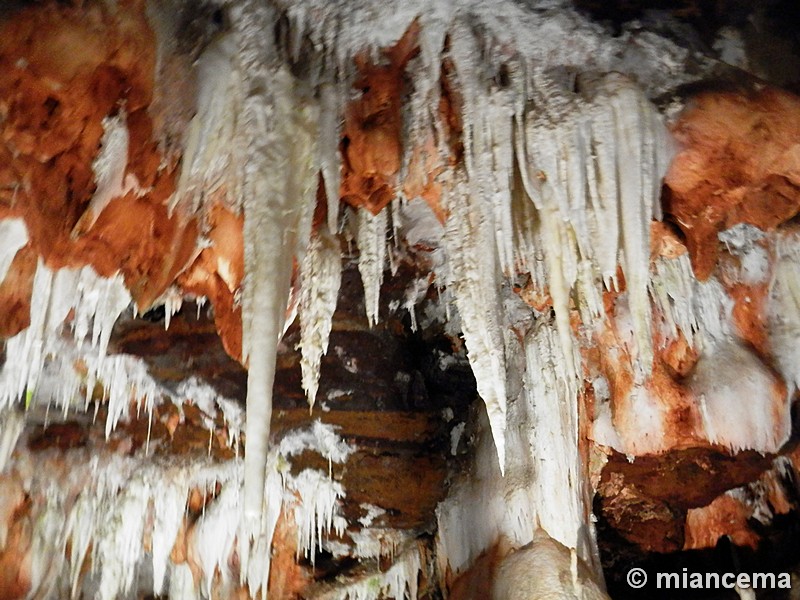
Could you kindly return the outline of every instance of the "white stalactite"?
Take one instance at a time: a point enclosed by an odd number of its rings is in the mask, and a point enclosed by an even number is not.
[[[164,485],[160,486],[153,498],[152,550],[153,592],[158,595],[162,593],[169,568],[171,547],[178,534],[183,521],[189,489],[189,475],[185,466],[165,470]],[[229,547],[223,543],[209,547]]]
[[[341,121],[340,116],[344,110],[345,95],[336,83],[327,83],[320,86],[320,111],[319,134],[317,144],[319,156],[318,161],[324,182],[327,204],[327,229],[331,234],[335,234],[338,228],[340,177],[341,156],[339,152],[339,145],[341,137]]]
[[[377,215],[373,215],[366,209],[360,207],[357,211],[357,243],[359,251],[358,266],[364,288],[364,299],[367,318],[370,326],[377,324],[379,320],[380,291],[386,263],[386,235],[388,223],[388,210],[384,209]]]
[[[502,334],[503,315],[498,293],[498,269],[495,240],[490,221],[482,214],[479,200],[469,193],[464,181],[454,185],[445,204],[450,214],[445,227],[444,245],[448,256],[449,278],[446,283],[453,294],[460,316],[469,359],[476,379],[478,391],[486,406],[501,472],[505,469],[506,383],[505,349]]]
[[[2,474],[11,457],[18,440],[23,431],[25,423],[24,415],[13,408],[0,408],[0,474]],[[4,541],[0,546],[4,547]]]
[[[195,212],[202,206],[204,198],[211,198],[220,192],[232,206],[239,193],[239,184],[235,175],[240,167],[237,160],[235,141],[237,123],[236,118],[241,104],[242,86],[241,75],[235,68],[236,43],[233,35],[229,34],[220,37],[210,44],[197,61],[197,83],[196,114],[189,124],[184,143],[183,164],[176,192],[170,202],[171,209],[182,203],[191,214]]]
[[[565,356],[571,356],[569,336],[569,295],[578,281],[580,262],[584,287],[589,280],[587,259],[591,261],[594,279],[610,288],[616,287],[616,268],[621,261],[626,278],[626,286],[632,313],[638,353],[636,357],[643,373],[649,373],[652,361],[650,310],[648,293],[650,221],[660,216],[659,199],[661,181],[668,165],[670,154],[667,132],[656,110],[631,81],[616,73],[599,79],[584,78],[580,81],[582,96],[560,89],[560,82],[543,79],[540,93],[544,106],[540,112],[534,111],[526,117],[525,146],[519,148],[520,169],[526,192],[539,210],[543,251],[548,269],[548,279]]]
[[[298,555],[302,554],[314,564],[316,549],[322,547],[324,536],[329,532],[334,531],[340,538],[347,526],[347,521],[339,515],[339,503],[346,493],[341,483],[332,479],[328,474],[310,469],[305,469],[294,478],[292,485],[300,494],[303,499],[302,504],[294,508],[294,519],[297,526],[297,541]]]
[[[678,332],[683,333],[689,344],[701,350],[705,344],[731,336],[731,315],[733,303],[718,280],[712,277],[708,281],[700,282],[694,276],[688,254],[683,254],[675,258],[659,258],[655,260],[654,270],[648,283],[650,295],[662,319],[661,325],[665,339],[677,339]]]
[[[565,360],[557,333],[550,324],[541,324],[528,334],[524,343],[526,361],[525,384],[525,397],[531,417],[530,430],[530,451],[536,468],[532,482],[537,522],[551,537],[569,548],[578,548],[580,543],[587,507],[583,506],[584,492],[580,457],[578,451],[578,380],[569,370],[569,364],[578,362],[574,357],[572,361]]]
[[[141,474],[132,479],[114,500],[116,511],[101,511],[98,515],[101,519],[97,533],[95,555],[101,558],[93,563],[96,570],[100,563],[103,567],[99,572],[99,600],[112,600],[128,594],[132,586],[137,563],[141,560],[142,546],[146,514],[151,495],[150,484]]]
[[[126,172],[128,159],[129,135],[124,111],[120,111],[118,115],[105,117],[102,122],[104,131],[99,152],[92,165],[96,184],[96,189],[84,214],[73,229],[73,235],[77,235],[93,226],[98,217],[113,199],[123,196],[127,191],[139,187],[134,176],[130,174],[126,179]]]
[[[301,279],[300,316],[301,338],[299,346],[301,350],[302,387],[306,393],[309,405],[314,407],[320,374],[321,358],[327,351],[333,316],[336,307],[341,279],[341,251],[338,238],[325,232],[321,232],[312,238],[308,250],[301,266]]]
[[[126,597],[133,591],[136,574],[150,560],[153,568],[152,593],[159,594],[167,577],[171,594],[177,585],[183,597],[210,598],[215,590],[231,590],[236,583],[231,558],[252,533],[240,519],[243,502],[243,461],[235,460],[218,463],[211,459],[199,458],[176,464],[173,458],[154,458],[139,451],[130,455],[95,453],[80,448],[64,452],[59,458],[30,452],[25,445],[11,460],[15,475],[32,501],[31,590],[38,598],[77,596],[84,588],[88,576],[100,599]],[[254,597],[259,589],[266,595],[272,536],[281,512],[293,517],[299,536],[298,552],[311,558],[332,532],[340,536],[348,525],[341,512],[345,489],[325,472],[306,470],[295,476],[291,474],[290,457],[306,451],[318,452],[333,463],[342,464],[354,450],[329,426],[316,422],[310,429],[288,432],[279,446],[270,453],[265,484],[264,527],[249,552],[250,561],[241,576]],[[210,500],[187,538],[189,554],[197,559],[200,579],[183,580],[181,566],[169,558],[181,528],[190,489],[212,490],[219,486],[222,490]],[[92,574],[85,574],[85,560],[91,560]],[[143,543],[145,537],[151,538],[150,552],[146,552]]]
[[[613,111],[616,130],[617,152],[617,176],[619,180],[619,213],[621,217],[621,248],[623,252],[626,286],[634,324],[638,352],[637,363],[646,373],[650,372],[653,359],[649,298],[647,294],[650,248],[650,224],[653,218],[659,216],[660,183],[668,166],[669,157],[666,149],[666,131],[655,110],[636,87],[628,80],[619,76],[610,76],[606,81],[598,101],[608,100]]]
[[[236,5],[234,21],[238,38],[237,68],[243,78],[244,94],[236,138],[248,160],[242,166],[242,204],[245,215],[245,277],[242,303],[243,325],[243,357],[248,366],[247,419],[246,429],[244,518],[251,524],[253,533],[260,530],[272,408],[272,390],[279,337],[282,333],[291,283],[293,260],[304,250],[309,238],[317,179],[314,167],[317,109],[309,99],[302,100],[295,80],[287,66],[277,63],[271,38],[263,33],[271,30],[275,17],[269,6],[253,0]]]
[[[184,563],[179,565],[175,565],[171,572],[170,583],[168,597],[175,600],[203,600],[200,591],[195,584],[194,577],[189,564]]]
[[[6,342],[6,360],[0,372],[0,406],[9,406],[27,393],[26,404],[39,400],[48,403],[54,400],[65,410],[76,400],[75,395],[82,382],[90,395],[101,370],[108,372],[107,349],[112,328],[120,314],[129,306],[131,299],[120,274],[110,278],[99,277],[90,266],[79,269],[63,269],[53,272],[40,261],[35,274],[31,302],[30,326]],[[79,349],[85,347],[84,357],[87,370],[84,378],[79,377],[65,355],[72,351],[63,338],[66,329],[65,322],[72,311],[70,326],[74,342]],[[48,376],[48,365],[53,373],[60,373],[66,380],[58,383]],[[41,380],[49,380],[42,390],[37,389]]]
[[[544,316],[535,321],[523,341],[508,346],[508,355],[523,355],[522,361],[509,361],[510,379],[518,378],[523,385],[508,406],[508,424],[506,432],[506,473],[502,477],[485,432],[481,433],[469,475],[455,480],[447,499],[437,507],[437,551],[440,572],[460,573],[499,539],[507,539],[513,547],[522,547],[534,540],[539,528],[566,548],[575,550],[579,559],[590,566],[596,578],[601,578],[590,520],[591,508],[588,504],[578,443],[578,424],[579,380],[569,370],[555,322]]]
[[[476,457],[478,488],[460,483],[438,509],[440,559],[458,573],[502,534],[519,546],[532,542],[537,523],[553,538],[591,563],[591,540],[580,538],[589,514],[584,502],[577,444],[578,375],[582,370],[573,337],[573,308],[588,326],[603,315],[601,290],[617,288],[617,267],[623,268],[627,289],[618,306],[632,337],[640,384],[652,365],[651,298],[669,338],[681,331],[698,350],[732,359],[749,391],[775,383],[767,369],[729,340],[731,303],[719,281],[696,282],[687,256],[658,260],[650,277],[650,220],[660,217],[657,194],[671,153],[662,119],[648,100],[698,76],[674,69],[683,49],[667,40],[630,31],[615,39],[558,0],[537,11],[520,2],[499,0],[488,10],[479,0],[411,1],[389,12],[378,0],[356,2],[239,0],[230,4],[231,31],[214,39],[198,59],[196,111],[185,137],[181,177],[169,207],[202,213],[205,202],[222,197],[232,209],[244,211],[243,358],[248,366],[245,460],[176,473],[135,460],[101,464],[100,459],[74,455],[81,491],[60,489],[54,482],[28,482],[29,492],[43,499],[35,523],[34,594],[48,595],[65,560],[70,564],[68,583],[75,595],[84,557],[91,549],[103,599],[128,593],[139,560],[149,502],[154,502],[153,588],[160,593],[168,576],[171,596],[190,598],[210,595],[215,571],[227,586],[230,557],[237,542],[243,582],[266,597],[272,536],[283,501],[295,493],[300,499],[294,510],[301,550],[311,556],[330,531],[342,531],[341,485],[320,473],[305,471],[295,478],[278,463],[310,443],[332,462],[344,461],[351,450],[322,426],[268,448],[275,364],[295,267],[299,265],[303,389],[313,405],[340,284],[341,262],[337,238],[342,116],[350,99],[354,56],[380,57],[416,20],[421,54],[408,64],[412,108],[405,110],[401,176],[426,135],[434,131],[444,158],[448,125],[441,121],[442,59],[453,63],[448,82],[458,89],[462,107],[464,167],[439,173],[447,219],[435,266],[436,283],[455,304],[479,393],[485,402],[495,452],[485,438]],[[107,436],[136,398],[149,410],[162,395],[196,402],[210,423],[221,409],[235,444],[243,419],[231,404],[190,383],[170,395],[150,377],[142,362],[126,356],[106,356],[111,328],[131,300],[120,275],[102,280],[90,268],[53,271],[40,262],[34,276],[30,327],[6,342],[6,361],[0,373],[0,471],[19,435],[13,403],[57,403],[66,413],[83,385],[87,404],[97,382],[102,383],[108,407]],[[729,446],[773,451],[785,437],[788,414],[783,404],[766,420],[763,405],[751,416],[758,426],[750,433],[730,425],[723,400],[732,390],[710,383],[720,365],[706,356],[689,383],[703,399],[707,438]],[[796,241],[785,240],[771,285],[769,327],[779,369],[791,386],[800,386],[795,347],[800,313]],[[126,176],[129,136],[124,112],[105,119],[101,149],[93,164],[97,188],[77,231],[90,227],[108,203],[137,185]],[[370,327],[379,321],[389,211],[356,210],[359,265]],[[190,570],[167,559],[190,486],[220,483],[223,491],[201,520],[194,543],[206,578],[197,589]],[[340,592],[359,600],[385,595],[415,597],[421,557],[411,548],[390,569]],[[553,299],[555,322],[533,310],[515,322],[504,304],[504,287],[514,275],[528,275],[538,294]],[[22,220],[0,221],[0,282],[28,236]],[[329,205],[326,226],[312,238],[312,217],[320,172]],[[651,399],[640,385],[635,391],[647,429],[657,430]],[[307,75],[295,76],[286,61],[298,61],[306,40],[313,49]],[[274,32],[284,13],[288,24],[286,48],[276,47]],[[521,343],[514,343],[511,326],[536,322]],[[406,298],[411,311],[428,282]],[[586,73],[626,72],[605,76],[574,75],[577,64]],[[181,298],[170,297],[169,316]]]

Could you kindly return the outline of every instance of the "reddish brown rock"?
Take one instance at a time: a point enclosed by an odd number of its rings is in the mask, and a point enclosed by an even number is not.
[[[672,129],[680,148],[666,177],[665,211],[678,225],[685,236],[696,276],[702,280],[708,278],[716,263],[719,251],[717,233],[740,223],[748,223],[765,230],[771,230],[796,215],[800,208],[800,97],[775,88],[759,86],[755,89],[705,93],[693,98]]]
[[[704,507],[689,510],[687,514],[685,549],[713,548],[723,536],[727,536],[736,546],[746,546],[756,550],[759,546],[767,525],[779,515],[787,515],[798,509],[794,480],[797,472],[790,461],[782,464],[777,460],[772,467],[752,482],[723,494]],[[786,453],[789,460],[796,459],[797,449]]]
[[[30,520],[29,505],[20,482],[9,476],[1,476],[0,481],[0,521],[0,527],[6,528],[5,543],[0,550],[0,597],[9,600],[14,600],[25,597],[31,584],[30,575],[30,559],[29,552],[32,541],[33,526]]]
[[[498,565],[511,548],[509,540],[502,539],[483,553],[475,560],[470,568],[458,576],[448,585],[449,591],[448,597],[452,600],[484,600],[492,598],[492,587]]]
[[[214,204],[208,211],[207,218],[208,235],[211,245],[204,249],[189,268],[178,279],[178,284],[185,292],[208,298],[214,308],[214,317],[217,331],[228,354],[236,360],[241,360],[242,321],[241,308],[234,298],[240,287],[244,272],[243,216],[235,214],[221,204]]]
[[[152,126],[147,111],[152,95],[156,43],[140,0],[129,0],[112,9],[101,3],[73,6],[50,3],[21,10],[0,25],[0,182],[0,217],[21,216],[26,220],[32,247],[51,268],[91,265],[104,277],[120,271],[140,308],[147,308],[166,288],[191,258],[197,234],[194,222],[168,213],[165,203],[174,190],[174,166],[165,166],[152,135]],[[133,176],[139,187],[112,201],[99,215],[86,213],[95,188],[92,164],[99,150],[105,117],[124,114],[129,133],[128,176]]]
[[[297,546],[298,532],[293,513],[283,510],[278,519],[272,541],[272,553],[269,586],[270,595],[277,598],[300,598],[304,597],[303,591],[313,582],[312,573],[298,562],[298,550]]]
[[[626,539],[648,552],[669,552],[681,548],[683,543],[683,533],[680,526],[680,514],[661,499],[654,498],[643,493],[636,484],[628,482],[619,474],[614,473],[602,482],[598,490],[602,499],[603,515],[613,528]]]
[[[356,59],[360,77],[353,86],[362,92],[360,98],[349,105],[346,111],[344,136],[340,145],[344,161],[342,173],[341,198],[354,206],[364,206],[375,215],[394,198],[403,150],[401,140],[402,118],[402,96],[404,88],[404,73],[407,63],[417,52],[418,24],[414,23],[394,47],[383,52],[388,64],[374,65],[363,55]]]
[[[37,265],[37,257],[35,251],[28,245],[20,250],[14,258],[4,279],[0,284],[0,310],[4,316],[0,323],[0,339],[10,337],[27,328],[30,322],[30,304],[34,277]]]
[[[724,536],[728,536],[735,545],[756,548],[760,540],[759,536],[749,527],[747,521],[752,515],[752,509],[744,505],[740,499],[727,494],[723,494],[706,507],[690,510],[687,515],[686,520],[684,549],[689,550],[715,547],[719,539]]]

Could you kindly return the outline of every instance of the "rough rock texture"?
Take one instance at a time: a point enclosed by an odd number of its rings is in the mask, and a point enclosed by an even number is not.
[[[357,79],[353,87],[361,92],[360,97],[348,106],[341,146],[343,164],[341,198],[356,206],[364,206],[377,215],[394,197],[402,159],[402,98],[404,91],[404,70],[409,60],[418,50],[416,38],[418,27],[411,27],[393,48],[386,50],[385,55],[388,65],[373,64],[365,55],[356,57]]]
[[[0,46],[2,105],[0,208],[4,217],[22,215],[28,227],[31,247],[52,267],[92,265],[101,275],[109,276],[119,270],[124,274],[127,286],[141,308],[147,309],[192,257],[197,233],[196,223],[168,213],[165,202],[174,189],[175,164],[165,164],[154,138],[149,110],[153,93],[156,41],[144,13],[144,2],[127,2],[114,11],[98,3],[84,9],[56,4],[24,9],[3,20]],[[104,120],[117,117],[128,130],[127,156],[122,156],[122,189],[99,207],[93,200],[98,189],[92,167],[104,134]]]
[[[781,71],[763,63],[763,39],[775,15],[735,3],[671,2],[664,22],[637,3],[575,2],[609,29],[562,3],[500,3],[497,15],[469,2],[412,7],[384,26],[364,29],[371,4],[338,13],[320,3],[192,2],[30,2],[0,7],[0,224],[0,265],[9,264],[0,284],[0,365],[20,365],[10,353],[22,347],[43,370],[12,391],[7,372],[0,407],[0,597],[92,597],[249,598],[269,590],[272,598],[547,598],[549,593],[602,598],[631,596],[624,579],[629,568],[797,571],[800,462],[792,410],[800,385],[800,228],[800,99],[791,92],[793,61]],[[283,236],[262,241],[260,260],[286,259],[286,328],[277,345],[261,534],[238,523],[246,434],[247,340],[253,320],[241,298],[253,284],[252,192],[261,176],[284,185],[302,172],[262,173],[243,140],[263,125],[287,147],[265,144],[276,164],[299,153],[314,168],[286,197],[297,218]],[[342,269],[338,287],[315,287],[313,244],[322,240]],[[293,115],[313,143],[299,148],[275,114]],[[324,340],[317,372],[309,373],[304,339]],[[330,334],[303,337],[303,318],[330,326]],[[248,29],[253,16],[275,18],[268,35]],[[539,43],[566,33],[576,42],[540,51]],[[255,56],[244,39],[274,46],[275,56]],[[124,283],[120,310],[109,287],[118,273]],[[668,144],[676,150],[662,182]],[[774,79],[772,85],[732,67]]]
[[[750,89],[703,93],[693,98],[674,127],[675,138],[681,147],[665,180],[669,191],[665,199],[665,210],[676,222],[685,236],[695,274],[700,279],[707,279],[716,264],[719,254],[718,233],[744,222],[768,232],[800,213],[800,150],[795,133],[800,127],[800,102],[797,97],[778,89],[756,86]],[[754,153],[754,146],[763,150]]]

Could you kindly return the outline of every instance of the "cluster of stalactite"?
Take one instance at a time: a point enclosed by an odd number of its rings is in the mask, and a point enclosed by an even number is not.
[[[5,358],[0,375],[0,469],[7,470],[9,498],[34,498],[38,518],[17,594],[79,594],[91,554],[92,578],[102,599],[133,594],[135,571],[149,553],[154,592],[189,598],[269,591],[271,549],[289,512],[300,552],[313,558],[323,538],[340,536],[348,525],[339,508],[347,490],[322,471],[293,472],[286,465],[302,451],[318,452],[332,464],[345,464],[352,448],[323,424],[275,440],[270,431],[280,341],[297,318],[303,390],[314,408],[342,285],[344,256],[357,255],[366,322],[377,327],[389,312],[408,311],[412,329],[442,325],[469,362],[486,415],[477,419],[471,475],[458,476],[437,511],[437,584],[457,597],[475,565],[502,555],[501,578],[513,582],[515,570],[540,569],[545,584],[526,593],[536,598],[569,574],[574,596],[605,594],[591,510],[593,494],[624,485],[600,477],[605,462],[696,448],[778,454],[791,435],[790,406],[800,384],[800,281],[798,277],[800,188],[796,134],[800,127],[800,99],[777,89],[743,82],[735,89],[699,93],[678,103],[678,88],[720,72],[720,64],[655,34],[632,28],[615,37],[564,2],[533,8],[510,2],[409,3],[384,25],[381,4],[243,0],[193,9],[176,2],[98,1],[76,6],[51,3],[11,11],[0,23],[0,295]],[[105,437],[140,409],[151,416],[169,402],[202,406],[211,436],[218,427],[236,458],[171,467],[135,453],[130,459],[76,452],[64,459],[74,477],[68,484],[48,480],[59,468],[15,449],[29,415],[54,406],[65,414],[103,410]],[[167,324],[185,300],[210,305],[224,349],[247,369],[246,412],[198,380],[167,390],[136,357],[109,352],[110,335],[121,316],[163,306]],[[418,576],[435,566],[418,545],[403,538],[391,568],[318,593],[353,598],[416,595]],[[722,535],[740,535],[751,508],[733,491],[686,515],[686,548],[710,546]],[[190,537],[178,530],[191,490],[202,490],[205,514]],[[414,273],[401,301],[387,302],[381,291],[403,263],[413,264]],[[728,532],[719,511],[739,512]],[[774,472],[796,467],[787,453]],[[371,540],[358,551],[380,557]],[[191,561],[176,559],[179,539]],[[466,425],[453,427],[454,449]],[[0,529],[0,552],[11,529]]]

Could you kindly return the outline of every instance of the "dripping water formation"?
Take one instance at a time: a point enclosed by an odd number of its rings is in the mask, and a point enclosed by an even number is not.
[[[779,582],[797,581],[798,449],[792,413],[800,384],[800,170],[798,166],[800,47],[769,4],[666,2],[656,11],[639,2],[414,0],[391,7],[375,0],[203,0],[42,0],[0,8],[0,582],[1,598],[259,598],[519,600],[658,597],[654,586],[634,590],[623,578],[629,569],[773,572]],[[762,597],[791,597],[777,589]]]

